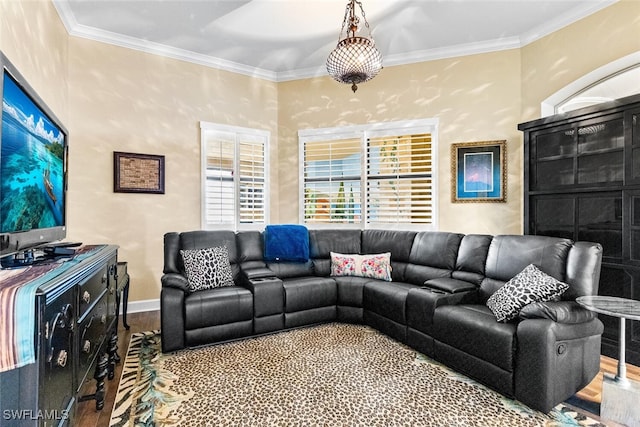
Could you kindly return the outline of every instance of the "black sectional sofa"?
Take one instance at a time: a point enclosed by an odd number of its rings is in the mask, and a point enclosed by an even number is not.
[[[376,230],[309,230],[309,260],[305,262],[264,262],[263,232],[201,231],[167,233],[164,237],[164,271],[161,296],[161,330],[163,352],[326,322],[364,323],[528,406],[546,412],[588,384],[599,371],[600,343],[603,326],[594,314],[580,307],[575,301],[577,296],[597,294],[602,253],[600,244],[540,236],[502,235],[466,235],[453,233]],[[498,322],[486,303],[492,293],[532,263],[549,275],[570,285],[559,302],[530,304],[521,311],[519,318],[506,322]],[[235,285],[190,293],[180,250],[207,248],[226,245]],[[331,252],[346,254],[366,254],[391,253],[392,281],[350,276],[331,277]]]

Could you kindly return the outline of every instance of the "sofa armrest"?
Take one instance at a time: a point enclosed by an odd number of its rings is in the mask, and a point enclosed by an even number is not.
[[[517,326],[517,343],[515,367],[515,398],[529,406],[546,413],[559,403],[564,401],[589,383],[599,371],[601,336],[604,328],[602,322],[598,319],[572,324],[560,323],[547,319],[527,319],[519,322]]]
[[[284,290],[282,280],[272,275],[269,277],[264,277],[254,278],[245,282],[245,287],[250,290],[253,295],[254,301],[254,316],[257,318],[265,316],[284,313]]]
[[[161,283],[163,288],[168,287],[178,289],[184,292],[189,292],[188,283],[188,279],[184,276],[180,274],[176,273],[166,273],[161,278]]]
[[[424,286],[437,290],[443,291],[447,293],[452,294],[469,291],[477,289],[477,287],[475,284],[465,281],[457,279],[446,277],[442,277],[428,280],[424,282]]]
[[[275,272],[267,267],[254,267],[256,268],[243,269],[242,272],[243,276],[249,281],[259,279],[276,277]]]
[[[462,304],[472,304],[477,302],[478,298],[478,294],[476,290],[454,293],[449,293],[442,290],[428,287],[411,289],[407,295],[406,306],[407,325],[411,328],[416,329],[429,335],[433,335],[433,318],[436,310],[439,306]]]
[[[163,285],[160,301],[161,305],[161,336],[162,352],[168,352],[178,350],[185,347],[185,292],[177,287],[167,286]]]
[[[581,306],[574,301],[553,301],[549,302],[537,302],[529,304],[522,308],[519,314],[521,319],[548,319],[558,323],[573,324],[588,322],[598,317],[597,314]]]

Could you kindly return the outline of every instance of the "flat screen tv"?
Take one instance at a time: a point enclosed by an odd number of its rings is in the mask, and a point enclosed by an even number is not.
[[[66,205],[68,146],[68,132],[60,121],[8,59],[0,51],[0,96],[2,102],[0,138],[0,257],[22,252],[66,237]]]

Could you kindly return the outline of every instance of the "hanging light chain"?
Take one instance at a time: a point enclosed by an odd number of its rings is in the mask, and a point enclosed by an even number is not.
[[[359,5],[363,19],[365,23],[365,27],[366,27],[369,34],[369,38],[373,41],[369,24],[366,18],[366,15],[362,5],[362,2],[358,1],[355,2]]]
[[[348,5],[345,8],[345,14],[344,16],[342,25],[341,30],[338,37],[338,44],[342,39],[342,35],[346,25],[350,9],[350,4],[346,4]],[[346,34],[345,32],[345,37],[348,36],[348,31]]]

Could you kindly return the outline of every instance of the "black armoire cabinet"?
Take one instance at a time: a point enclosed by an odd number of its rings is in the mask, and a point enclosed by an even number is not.
[[[556,236],[601,243],[603,247],[603,266],[600,279],[599,294],[640,300],[640,94],[609,102],[520,124],[517,128],[524,132],[524,234]],[[602,340],[602,354],[618,359],[618,341],[619,319],[602,315],[600,319],[606,324]],[[627,362],[640,366],[640,321],[627,321],[626,336]]]

